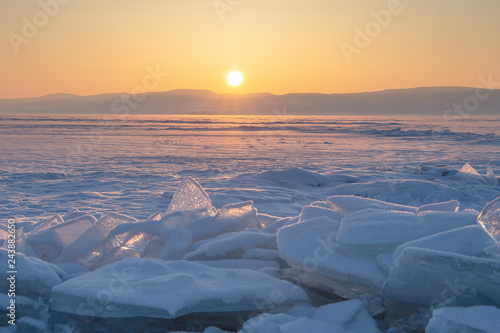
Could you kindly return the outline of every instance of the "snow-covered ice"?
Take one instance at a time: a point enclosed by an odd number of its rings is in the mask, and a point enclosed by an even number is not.
[[[500,326],[500,309],[492,306],[476,306],[474,307],[454,307],[442,308],[434,310],[430,321],[426,328],[426,333],[458,332],[471,333],[479,332],[486,333],[498,333]]]
[[[51,310],[80,315],[81,303],[98,304],[101,311],[95,311],[94,317],[136,317],[175,318],[189,313],[212,312],[263,311],[281,307],[285,309],[297,303],[310,301],[305,292],[293,284],[273,278],[268,275],[245,269],[232,269],[216,268],[194,262],[130,258],[117,263],[107,265],[89,273],[77,277],[62,283],[52,289]],[[275,298],[274,303],[268,301]]]
[[[500,152],[498,119],[464,119],[458,127],[441,119],[328,117],[159,117],[137,116],[124,120],[92,116],[1,116],[0,214],[4,219],[17,217],[19,330],[71,331],[75,322],[81,331],[143,331],[149,329],[214,333],[227,332],[374,332],[403,329],[453,330],[488,331],[499,308],[500,258],[499,229],[500,166],[495,158]],[[1,265],[6,265],[7,229],[0,224]],[[89,141],[88,130],[103,131],[101,140]],[[2,267],[1,284],[6,287],[6,267]],[[1,305],[9,298],[0,293]]]
[[[278,242],[278,250],[280,254],[287,263],[299,271],[299,277],[306,280],[316,280],[335,291],[339,295],[350,298],[353,294],[368,293],[381,293],[386,278],[377,266],[374,260],[359,258],[351,258],[337,251],[336,244],[338,224],[336,221],[323,217],[297,223],[280,229],[277,234]]]
[[[287,332],[292,333],[315,332],[336,333],[378,333],[380,332],[375,321],[366,310],[362,302],[357,300],[352,300],[348,301],[330,304],[317,308],[295,308],[281,314],[263,314],[251,319],[245,323],[239,333],[283,333]]]
[[[384,288],[383,297],[384,305],[387,315],[395,321],[405,320],[414,325],[421,319],[414,319],[424,315],[428,308],[448,305],[452,306],[477,305],[485,304],[500,306],[500,291],[498,287],[500,279],[500,260],[485,258],[481,258],[420,248],[407,247],[396,260],[391,270]]]
[[[59,284],[64,273],[59,267],[36,258],[31,257],[27,257],[21,253],[17,253],[15,259],[16,268],[15,283],[17,294],[37,299],[38,297],[49,298],[51,289],[55,286]],[[8,266],[8,251],[5,249],[0,249],[0,287],[4,290],[9,290],[10,281],[7,279],[12,275],[7,272],[11,271]]]
[[[251,229],[234,233],[228,233],[221,235],[209,240],[204,240],[193,244],[192,249],[189,253],[184,256],[184,260],[203,260],[226,259],[232,259],[241,258],[244,252],[251,249],[261,249],[276,250],[276,236],[273,234],[265,233],[257,229]]]

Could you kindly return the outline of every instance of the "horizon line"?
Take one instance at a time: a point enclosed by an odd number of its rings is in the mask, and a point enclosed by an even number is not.
[[[218,95],[231,95],[242,96],[266,94],[276,96],[282,96],[298,94],[323,95],[345,95],[352,94],[375,93],[390,91],[410,90],[436,88],[448,88],[471,89],[479,89],[492,90],[487,88],[481,87],[459,86],[415,86],[417,87],[399,88],[388,88],[379,90],[352,92],[347,92],[343,93],[339,92],[328,93],[312,92],[296,92],[279,94],[268,92],[242,93],[219,93],[208,89],[192,88],[179,88],[170,90],[158,91],[150,91],[145,93],[150,94],[156,94],[173,92],[178,91],[200,91],[212,93]],[[0,100],[10,100],[33,99],[62,95],[77,97],[93,97],[107,95],[127,94],[130,95],[141,95],[123,91],[121,92],[107,92],[95,94],[81,95],[72,93],[60,92],[37,96],[5,98],[0,97]],[[500,90],[500,89],[492,89],[495,90]]]

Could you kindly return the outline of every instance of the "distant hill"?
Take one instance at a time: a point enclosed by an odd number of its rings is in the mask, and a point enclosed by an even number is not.
[[[0,99],[0,113],[7,114],[30,113],[53,114],[143,114],[183,114],[246,115],[273,115],[278,112],[282,115],[285,108],[287,114],[294,115],[441,115],[445,114],[460,115],[465,113],[473,115],[500,115],[500,90],[480,90],[464,87],[427,87],[362,93],[332,94],[298,93],[294,94],[276,95],[268,93],[248,94],[219,94],[206,90],[177,90],[149,93],[144,96],[119,93],[84,96],[65,94],[57,94],[34,98],[10,99]],[[459,106],[453,112],[454,105]]]

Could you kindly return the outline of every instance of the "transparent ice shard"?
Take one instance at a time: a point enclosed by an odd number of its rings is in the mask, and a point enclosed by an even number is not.
[[[185,177],[182,181],[174,195],[168,208],[166,214],[183,211],[186,212],[191,212],[191,214],[198,216],[203,216],[208,215],[213,216],[216,212],[208,195],[197,181],[190,177]]]
[[[103,217],[82,234],[62,253],[58,259],[59,262],[76,262],[87,268],[91,267],[96,259],[102,255],[103,248],[103,244],[110,231],[120,224],[131,223],[137,222],[136,219],[123,215],[115,213],[109,213]]]
[[[478,218],[478,223],[490,234],[498,241],[500,241],[500,197],[498,197],[492,201],[485,206],[482,211]]]

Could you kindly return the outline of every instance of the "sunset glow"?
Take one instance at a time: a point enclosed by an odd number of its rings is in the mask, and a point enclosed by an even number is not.
[[[56,8],[42,8],[37,0],[23,1],[3,1],[0,17],[0,49],[1,55],[0,98],[30,97],[56,93],[69,93],[83,95],[117,92],[129,92],[143,80],[147,67],[159,67],[170,75],[152,91],[179,89],[206,89],[219,93],[229,93],[235,90],[220,76],[225,76],[229,68],[245,68],[245,81],[238,93],[268,92],[278,94],[306,92],[331,93],[361,92],[424,86],[479,86],[478,76],[500,77],[500,46],[491,35],[493,31],[500,31],[500,1],[484,0],[480,5],[472,1],[395,1],[380,0],[342,1],[318,0],[313,3],[301,0],[283,2],[223,1],[224,7],[214,7],[214,2],[202,0],[184,1],[70,1],[44,0],[40,3],[60,3]]]

